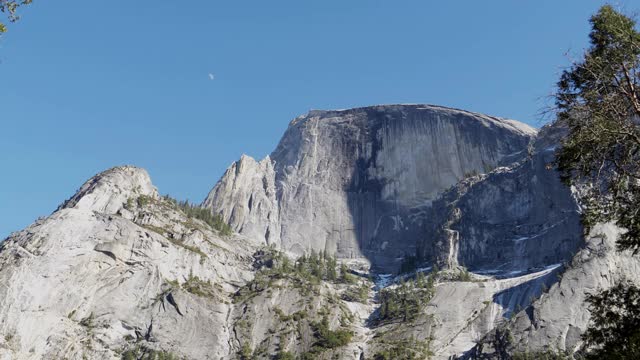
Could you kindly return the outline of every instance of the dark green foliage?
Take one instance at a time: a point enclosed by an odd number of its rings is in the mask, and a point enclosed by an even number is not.
[[[582,358],[576,355],[572,357],[569,355],[561,351],[555,352],[549,350],[545,351],[527,352],[516,353],[512,355],[512,360],[573,360],[577,360]]]
[[[32,0],[0,0],[0,12],[7,15],[9,22],[14,22],[18,20],[19,16],[17,15],[17,11],[18,7],[32,3]],[[2,22],[0,22],[0,34],[1,34],[7,31],[6,25]]]
[[[591,320],[592,324],[582,337],[592,350],[586,358],[591,359],[640,359],[640,310],[640,289],[632,284],[620,283],[607,290],[595,295],[588,295],[587,300],[592,315]]]
[[[377,323],[385,323],[400,320],[404,322],[412,321],[418,316],[434,295],[435,287],[434,275],[430,275],[426,278],[423,273],[419,273],[416,279],[408,282],[403,282],[399,285],[393,288],[383,289],[379,294],[380,306],[377,319]]]
[[[278,315],[280,321],[283,322],[293,321],[297,322],[307,317],[307,312],[303,310],[302,311],[298,311],[290,315],[286,315],[280,308],[276,307],[272,310]]]
[[[221,215],[215,214],[209,209],[192,204],[188,200],[178,201],[166,195],[162,198],[171,204],[175,208],[181,211],[189,218],[193,218],[201,220],[216,230],[217,230],[223,235],[227,236],[232,234],[233,232],[231,228],[224,220]]]
[[[451,280],[456,281],[468,282],[473,281],[473,278],[469,272],[466,268],[462,268],[464,269],[459,269],[459,270],[451,279]]]
[[[558,120],[568,128],[568,133],[557,156],[557,164],[563,179],[567,184],[580,183],[589,186],[590,192],[585,200],[584,222],[586,232],[597,222],[614,221],[628,231],[618,238],[618,249],[623,250],[632,250],[635,255],[640,249],[640,131],[638,123],[640,115],[640,35],[633,20],[607,5],[602,7],[591,19],[590,47],[581,61],[576,63],[562,74],[555,97],[558,110]],[[640,296],[637,288],[630,284],[618,284],[609,290],[588,297],[587,301],[592,312],[592,324],[583,336],[587,344],[588,357],[595,359],[636,359],[640,357]]]
[[[253,352],[253,351],[249,343],[244,343],[238,353],[238,357],[242,360],[250,360],[254,359]]]
[[[340,271],[340,275],[339,280],[341,283],[352,284],[356,282],[354,275],[349,272],[349,270],[345,264],[341,264]]]
[[[307,294],[313,291],[315,287],[323,281],[339,282],[345,280],[342,275],[338,280],[336,269],[337,263],[336,258],[313,252],[310,256],[304,255],[298,259],[292,264],[290,259],[284,254],[272,248],[265,248],[259,252],[259,255],[253,255],[260,258],[256,265],[259,269],[255,277],[249,284],[238,291],[235,296],[234,300],[238,302],[254,296],[269,288],[276,281],[282,279],[287,279],[296,287],[301,289],[303,294]]]
[[[640,129],[637,122],[640,112],[640,34],[635,28],[635,22],[607,5],[602,7],[591,19],[592,30],[590,34],[591,45],[582,61],[576,63],[562,74],[555,99],[558,110],[558,121],[568,128],[569,134],[563,141],[561,149],[558,153],[557,164],[564,181],[568,183],[576,182],[591,185],[591,192],[583,220],[587,230],[596,222],[613,220],[629,231],[619,238],[619,248],[637,251],[640,247],[640,223],[637,212],[640,205],[640,185],[637,181],[640,177]]]
[[[138,345],[133,348],[131,348],[123,352],[121,358],[124,360],[176,360],[181,359],[174,354],[170,352],[160,350],[156,350],[150,349],[142,345]]]
[[[342,294],[341,298],[346,301],[355,302],[366,303],[368,299],[369,295],[369,291],[370,289],[368,283],[363,283],[356,286],[352,286],[346,289],[344,293]]]
[[[353,332],[344,329],[330,330],[327,316],[323,316],[322,321],[312,324],[316,341],[313,346],[312,351],[318,352],[327,349],[332,349],[346,345],[350,342],[353,335]]]
[[[375,360],[420,360],[427,359],[434,354],[430,350],[430,342],[428,341],[421,342],[413,339],[406,340],[402,340],[391,343],[388,347],[383,350],[376,352],[373,358]]]
[[[215,297],[216,293],[210,281],[209,280],[205,281],[200,279],[198,276],[194,276],[191,272],[186,282],[182,284],[182,288],[186,291],[195,295],[202,297],[211,298]]]
[[[325,254],[324,258],[327,259],[326,269],[326,273],[325,275],[327,280],[330,281],[335,282],[338,278],[337,269],[337,263],[336,258]]]
[[[286,351],[281,351],[275,356],[274,360],[295,360],[295,356],[291,353]]]
[[[299,359],[302,360],[316,360],[317,356],[310,352],[306,352],[301,354],[300,355]]]
[[[148,204],[152,202],[152,198],[148,196],[144,195],[140,195],[136,200],[138,207],[144,207],[148,205]]]
[[[181,201],[174,199],[167,195],[162,197],[162,203],[176,210],[184,213],[188,219],[194,218],[202,221],[214,229],[218,231],[223,235],[229,235],[233,233],[229,225],[225,223],[221,216],[218,214],[214,214],[211,210],[192,204],[187,200]],[[139,208],[143,208],[150,204],[159,203],[152,198],[146,195],[139,195],[135,200],[135,205]],[[129,198],[124,207],[130,210],[134,210],[134,200]]]

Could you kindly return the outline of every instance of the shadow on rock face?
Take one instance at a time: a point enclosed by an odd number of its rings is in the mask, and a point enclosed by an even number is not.
[[[439,231],[449,219],[428,211],[433,200],[437,199],[443,191],[467,176],[487,171],[501,164],[507,158],[511,161],[525,155],[530,137],[512,133],[505,129],[490,126],[467,113],[455,112],[443,112],[439,109],[427,108],[407,108],[390,110],[373,108],[367,108],[364,112],[365,121],[361,121],[360,137],[356,139],[357,148],[352,151],[359,155],[355,160],[350,181],[346,189],[349,211],[353,224],[353,231],[361,254],[371,262],[373,272],[396,272],[405,258],[415,257],[418,262],[439,262],[439,255],[444,250],[434,245],[438,235],[432,230]],[[441,222],[430,228],[425,225],[430,220]]]
[[[313,111],[292,121],[274,152],[262,162],[246,161],[237,163],[233,171],[228,170],[204,203],[222,216],[234,229],[251,237],[265,237],[265,242],[277,244],[282,250],[299,255],[313,251],[334,254],[343,259],[368,259],[375,273],[397,272],[404,258],[415,257],[419,262],[436,263],[441,267],[465,266],[472,271],[514,271],[561,262],[569,258],[580,245],[581,232],[575,203],[569,190],[560,183],[555,173],[546,168],[554,153],[546,148],[558,140],[539,141],[532,151],[530,144],[537,131],[517,122],[458,110],[429,105],[388,105],[336,111]]]

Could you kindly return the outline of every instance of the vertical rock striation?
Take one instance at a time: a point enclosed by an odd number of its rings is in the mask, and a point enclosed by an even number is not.
[[[422,243],[421,249],[425,258],[435,257],[441,266],[452,267],[452,259],[443,259],[442,254],[449,253],[454,246],[455,257],[459,263],[476,272],[488,274],[517,274],[569,260],[583,243],[578,203],[571,191],[560,180],[553,166],[555,147],[557,143],[558,128],[547,126],[541,132],[530,150],[531,154],[521,162],[508,167],[499,168],[487,175],[478,176],[459,183],[437,200],[424,216],[426,237]]]
[[[280,244],[280,238],[278,208],[276,199],[275,174],[272,161],[268,156],[259,163],[249,156],[243,155],[240,159],[229,167],[219,182],[211,191],[202,205],[214,209],[224,209],[223,213],[225,221],[231,225],[233,230],[253,239],[262,239],[268,244]]]
[[[428,105],[389,105],[334,111],[312,111],[293,120],[275,151],[258,166],[247,166],[246,171],[238,170],[241,164],[257,162],[245,157],[230,167],[203,204],[218,212],[243,234],[260,234],[265,241],[278,244],[284,250],[298,254],[311,251],[331,253],[343,258],[367,257],[375,266],[392,270],[403,256],[415,253],[416,242],[423,232],[413,226],[409,215],[412,208],[430,203],[443,191],[470,174],[486,172],[502,164],[509,163],[526,155],[527,147],[536,130],[518,122],[453,109]],[[268,211],[249,211],[247,199],[263,199]],[[249,180],[261,178],[268,186]],[[274,182],[275,198],[270,195]],[[261,224],[258,232],[254,224]]]

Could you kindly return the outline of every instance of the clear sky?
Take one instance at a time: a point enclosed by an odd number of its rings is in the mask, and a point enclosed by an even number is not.
[[[132,164],[146,168],[161,193],[200,202],[228,166],[244,153],[260,159],[272,151],[292,118],[311,109],[344,108],[385,103],[432,103],[517,119],[536,126],[542,125],[538,112],[543,108],[561,69],[569,63],[568,52],[578,57],[588,41],[588,18],[605,2],[588,0],[502,1],[378,1],[374,0],[270,1],[190,1],[140,0],[133,1],[39,0],[21,10],[22,17],[0,41],[0,239],[30,224],[36,217],[49,214],[92,175],[115,165]],[[613,3],[629,13],[640,9],[640,0]]]

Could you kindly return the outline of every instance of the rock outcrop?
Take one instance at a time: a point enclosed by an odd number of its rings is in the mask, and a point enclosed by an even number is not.
[[[610,223],[595,225],[587,237],[585,247],[575,255],[557,281],[528,306],[500,324],[486,335],[477,340],[477,345],[463,355],[462,359],[503,359],[507,354],[520,353],[534,354],[547,352],[571,354],[581,349],[583,344],[581,336],[589,325],[590,314],[585,302],[586,296],[609,288],[621,281],[630,281],[640,286],[640,260],[629,253],[616,251],[615,241],[623,230]]]
[[[80,359],[84,358],[101,359],[119,358],[120,354],[137,345],[161,349],[194,359],[219,358],[230,353],[230,335],[226,320],[231,308],[225,300],[238,286],[251,278],[251,245],[244,239],[223,239],[205,224],[185,216],[159,199],[145,170],[133,167],[120,167],[103,172],[86,182],[75,195],[50,216],[7,238],[0,245],[0,326],[0,359]],[[195,296],[183,290],[181,285],[197,279],[213,288],[207,297]]]
[[[204,201],[203,206],[212,209],[223,209],[225,219],[232,227],[236,231],[248,237],[256,239],[263,239],[266,244],[280,244],[279,215],[276,197],[275,173],[271,159],[267,157],[259,162],[248,156],[243,155],[240,160],[232,164]]]
[[[83,184],[76,194],[61,205],[57,210],[68,208],[78,209],[92,211],[109,214],[115,214],[125,205],[129,198],[140,195],[148,196],[156,199],[158,195],[156,189],[152,184],[148,174],[145,170],[131,166],[123,166],[110,169],[99,174],[93,177]]]
[[[443,191],[470,174],[486,172],[502,164],[508,164],[526,155],[528,144],[537,131],[519,122],[453,109],[428,105],[388,105],[337,111],[312,111],[293,120],[276,149],[269,157],[259,163],[245,157],[230,167],[203,203],[220,214],[243,234],[259,235],[266,242],[277,244],[281,249],[298,255],[313,251],[334,254],[342,258],[368,258],[377,268],[391,270],[398,266],[398,259],[414,253],[417,238],[423,236],[421,230],[411,227],[410,209],[432,201]],[[253,202],[255,210],[248,209]]]

